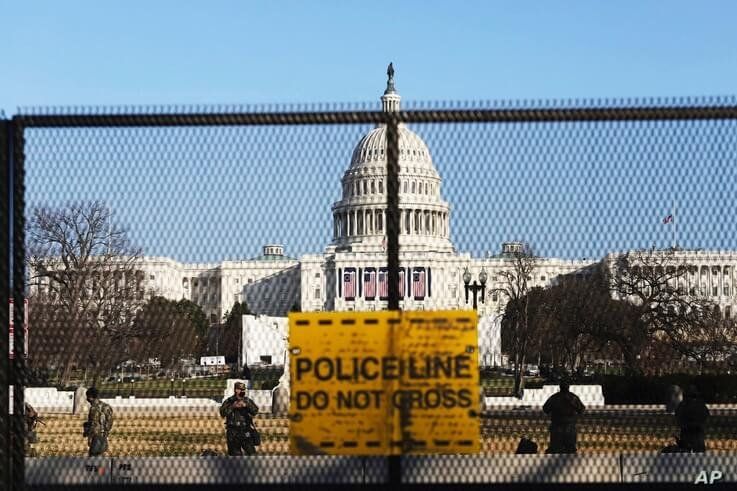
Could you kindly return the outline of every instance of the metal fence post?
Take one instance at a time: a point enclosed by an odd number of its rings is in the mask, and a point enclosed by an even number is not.
[[[10,448],[12,479],[12,489],[24,489],[25,467],[25,456],[24,389],[26,385],[25,361],[26,363],[24,322],[25,318],[25,231],[24,138],[24,127],[17,117],[11,120],[9,137],[10,179],[12,203],[10,211],[12,215],[12,260],[11,264],[12,292],[14,303],[14,356],[11,363],[10,380],[14,387],[13,402],[13,415],[10,419]]]
[[[2,358],[0,365],[0,488],[9,490],[11,481],[10,470],[10,431],[11,427],[9,409],[10,402],[9,395],[9,387],[10,383],[9,374],[10,365],[9,354],[9,301],[11,293],[10,280],[11,249],[10,244],[10,201],[11,197],[10,166],[10,122],[0,118],[0,297],[2,304],[0,309],[0,351]]]
[[[398,164],[399,149],[398,144],[399,137],[398,132],[398,118],[392,113],[387,125],[387,195],[388,199],[387,208],[387,246],[388,254],[387,258],[388,280],[388,310],[399,310],[399,303],[400,293],[398,285],[399,275],[399,234],[400,228]],[[390,455],[388,461],[389,481],[393,484],[401,484],[401,455]],[[394,418],[393,423],[404,418]]]

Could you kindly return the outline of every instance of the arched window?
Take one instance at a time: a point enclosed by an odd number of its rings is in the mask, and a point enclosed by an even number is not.
[[[358,194],[357,189],[358,191],[358,187],[356,181],[354,181],[353,184],[353,196],[357,196]]]
[[[406,193],[407,193],[408,189],[408,186],[407,181],[403,181],[403,192]]]
[[[377,231],[382,233],[383,229],[383,214],[381,210],[376,211],[377,225]]]
[[[412,181],[411,186],[411,193],[414,194],[416,193],[416,182],[414,181]]]
[[[375,181],[372,180],[371,183],[371,194],[375,194],[376,192],[375,185],[376,185]]]
[[[428,195],[429,193],[429,186],[427,182],[425,182],[425,194]]]
[[[364,195],[368,194],[368,184],[366,180],[364,180],[363,183],[363,193]]]
[[[420,211],[415,211],[414,216],[414,232],[419,234],[420,230],[421,218]]]
[[[384,181],[380,180],[378,182],[378,190],[381,195],[384,191],[383,190],[383,182]]]
[[[430,233],[431,228],[430,219],[430,213],[426,211],[425,214],[425,225],[424,232],[426,235]]]
[[[411,213],[408,209],[404,212],[405,216],[405,231],[406,235],[411,233],[411,229],[410,222],[411,224],[410,213]]]

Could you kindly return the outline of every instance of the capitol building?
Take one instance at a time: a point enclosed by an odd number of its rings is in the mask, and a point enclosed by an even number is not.
[[[181,263],[166,257],[143,257],[146,290],[171,299],[188,299],[200,305],[212,323],[219,322],[236,301],[245,302],[254,314],[284,318],[291,309],[305,311],[369,311],[386,309],[388,304],[386,235],[387,173],[386,125],[379,125],[360,139],[351,153],[346,149],[346,171],[335,185],[337,200],[324,208],[332,214],[332,240],[321,252],[294,258],[287,255],[289,244],[267,244],[257,257],[248,260],[201,264]],[[421,137],[405,125],[399,124],[400,307],[404,310],[472,309],[473,293],[467,297],[464,279],[479,282],[485,280],[486,294],[482,302],[478,296],[479,336],[482,364],[498,363],[500,354],[499,319],[504,310],[506,299],[494,291],[505,286],[500,272],[512,270],[511,256],[525,245],[517,241],[491,246],[499,252],[479,259],[455,249],[451,235],[452,205],[443,198],[443,181],[434,164],[431,151]],[[734,285],[737,252],[676,251],[698,269],[691,281],[718,303],[734,310],[735,296]],[[551,286],[560,275],[583,274],[600,260],[573,260],[539,257],[528,286]],[[391,75],[381,99],[382,111],[399,111],[401,99]]]

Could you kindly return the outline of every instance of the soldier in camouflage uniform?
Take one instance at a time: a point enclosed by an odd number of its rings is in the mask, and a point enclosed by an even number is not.
[[[227,448],[229,456],[254,455],[256,451],[254,444],[254,439],[256,435],[256,430],[253,424],[252,417],[258,413],[258,408],[254,401],[245,396],[246,388],[245,384],[241,382],[236,382],[234,389],[234,395],[224,400],[220,408],[220,415],[225,418]]]
[[[38,442],[38,440],[35,429],[40,419],[38,413],[27,401],[24,405],[24,414],[25,432],[26,434],[24,448],[26,457],[36,457],[37,455],[35,450],[32,445]]]
[[[86,391],[86,395],[87,399],[90,404],[90,408],[87,421],[84,425],[84,431],[83,436],[87,437],[89,448],[89,456],[98,456],[103,454],[108,448],[108,436],[113,425],[113,411],[111,407],[99,399],[97,389],[93,387]]]
[[[577,436],[576,423],[578,416],[584,412],[584,406],[578,396],[570,392],[568,382],[564,381],[560,383],[560,391],[554,394],[547,400],[543,406],[544,413],[551,415],[550,438],[550,444],[545,453],[576,453],[577,450],[576,445]]]

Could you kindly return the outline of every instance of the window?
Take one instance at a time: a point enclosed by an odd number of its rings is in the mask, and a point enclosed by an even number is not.
[[[155,275],[151,274],[149,277],[150,281],[154,281],[155,279]]]
[[[217,322],[217,318],[216,314],[212,313],[214,314],[210,314],[210,323],[213,324]]]
[[[542,275],[541,277],[540,275],[540,280],[543,282],[547,281],[546,280],[546,276]]]
[[[425,184],[425,193],[426,195],[429,194],[429,186],[427,182]]]
[[[730,319],[731,317],[731,306],[726,306],[725,309],[725,317],[726,319]]]
[[[712,295],[714,296],[718,296],[718,288],[715,284],[712,289]]]
[[[316,288],[314,291],[314,300],[320,300],[321,296],[320,288]]]
[[[408,186],[407,181],[403,181],[403,192],[406,193],[407,193],[408,189]]]
[[[411,192],[413,195],[416,191],[416,182],[414,181],[412,181],[411,188]]]
[[[376,193],[375,186],[375,181],[371,181],[371,194],[375,194]]]
[[[321,277],[321,273],[320,272],[316,272],[314,276],[315,278],[319,278]]]
[[[368,187],[367,182],[365,179],[363,182],[363,193],[364,195],[368,194]]]
[[[730,294],[730,289],[729,285],[725,285],[724,288],[724,294],[725,296],[729,296]]]
[[[492,292],[492,302],[497,302],[498,300],[498,294],[495,290],[495,292]]]
[[[265,364],[271,364],[272,362],[272,356],[270,355],[262,355],[259,357],[261,362]]]
[[[383,181],[381,180],[379,180],[378,185],[378,189],[379,193],[383,193]]]

